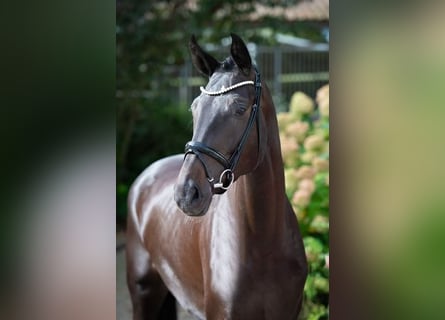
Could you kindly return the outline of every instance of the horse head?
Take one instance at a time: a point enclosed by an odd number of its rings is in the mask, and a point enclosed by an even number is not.
[[[177,204],[185,214],[192,216],[202,216],[207,212],[214,194],[222,194],[241,176],[254,170],[261,160],[263,151],[262,144],[264,121],[260,108],[261,94],[261,82],[259,73],[253,65],[248,51],[242,39],[232,33],[231,55],[223,61],[219,62],[199,46],[194,36],[190,39],[189,47],[194,65],[201,74],[210,78],[206,88],[201,87],[201,93],[193,102],[191,106],[193,117],[193,136],[191,141],[186,144],[184,161],[175,186],[174,198]]]

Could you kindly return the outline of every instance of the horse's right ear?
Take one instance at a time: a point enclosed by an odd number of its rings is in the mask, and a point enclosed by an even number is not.
[[[194,35],[192,35],[189,44],[189,48],[191,55],[193,64],[201,74],[210,77],[214,72],[220,64],[216,59],[202,49],[198,44]]]

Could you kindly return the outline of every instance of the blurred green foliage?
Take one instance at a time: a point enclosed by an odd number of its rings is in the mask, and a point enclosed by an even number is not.
[[[297,216],[302,234],[309,267],[309,274],[305,285],[303,307],[300,319],[324,319],[328,318],[329,274],[326,258],[329,253],[329,86],[327,85],[317,91],[316,103],[308,96],[301,92],[297,92],[293,95],[288,112],[279,113],[278,118],[286,181],[286,192]]]
[[[119,108],[118,125],[121,136],[119,138],[117,142],[117,174],[118,178],[117,193],[117,220],[123,223],[126,216],[126,199],[129,187],[132,182],[141,171],[151,163],[165,156],[183,152],[184,144],[192,135],[192,121],[191,114],[185,106],[169,105],[165,104],[159,107],[158,104],[152,105],[141,103],[127,108],[125,107]]]

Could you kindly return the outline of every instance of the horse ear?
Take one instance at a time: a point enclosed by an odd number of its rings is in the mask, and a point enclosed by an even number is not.
[[[213,74],[216,69],[220,64],[216,59],[202,49],[198,44],[194,35],[192,35],[189,44],[189,48],[194,66],[196,67],[198,71],[204,75],[209,77]]]
[[[248,75],[252,66],[252,63],[250,55],[247,48],[245,44],[241,38],[235,34],[231,33],[232,41],[231,50],[231,54],[235,62],[245,75]]]

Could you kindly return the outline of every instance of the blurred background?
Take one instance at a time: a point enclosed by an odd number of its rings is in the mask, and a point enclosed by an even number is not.
[[[264,28],[325,45],[329,35],[329,97],[332,107],[329,118],[329,258],[329,319],[444,319],[445,224],[444,171],[445,67],[445,5],[439,1],[355,1],[338,0],[329,4],[329,31],[311,32],[321,21],[288,21],[288,6],[317,3],[316,1],[271,3],[266,16],[245,24],[235,12],[232,1],[225,1],[217,11],[211,2],[197,8],[185,8],[181,2],[160,3],[93,1],[67,1],[44,0],[25,5],[8,1],[0,11],[5,28],[0,29],[2,36],[0,91],[0,133],[2,141],[0,192],[0,319],[122,319],[115,287],[124,288],[121,268],[123,251],[118,233],[118,248],[116,252],[116,221],[123,221],[123,200],[116,201],[116,186],[121,199],[125,197],[125,189],[140,169],[126,165],[139,158],[141,169],[163,154],[181,152],[184,139],[178,138],[177,149],[156,154],[148,151],[171,146],[147,141],[145,149],[122,152],[125,138],[134,145],[136,133],[119,124],[126,117],[131,118],[127,110],[137,110],[138,130],[149,130],[157,119],[179,119],[156,114],[180,110],[178,85],[173,87],[179,98],[147,104],[138,92],[148,91],[152,102],[162,91],[152,89],[165,82],[166,65],[188,65],[186,49],[189,33],[195,33],[203,46],[227,46],[220,41],[234,31],[256,46],[269,45],[275,37],[258,37],[257,31]],[[308,122],[302,110],[324,110],[322,99],[305,89],[294,88],[307,95],[298,94],[295,101],[313,101],[291,109],[293,92],[282,102],[274,96],[276,105],[290,114],[300,114],[299,122]],[[316,280],[317,288],[308,299],[326,318],[325,280]],[[320,277],[327,279],[327,270],[319,259],[327,249],[317,243],[324,238],[308,231],[315,240],[309,240],[322,254],[314,255]],[[285,114],[280,121],[282,138],[307,125],[288,126]],[[289,161],[301,158],[304,146],[289,144]],[[142,54],[143,50],[156,50],[149,43],[169,42],[162,54]],[[156,137],[167,137],[181,128],[177,123],[184,123],[190,135],[190,120],[174,120],[175,130]],[[302,205],[306,203],[308,192],[300,192],[292,201]],[[187,34],[177,41],[171,39],[174,29]],[[311,190],[311,182],[288,187]],[[165,61],[179,47],[181,58]],[[133,102],[118,90],[135,92]],[[317,204],[315,188],[308,205]],[[129,66],[121,67],[123,51]],[[274,95],[279,92],[268,77]],[[185,19],[200,11],[200,18]],[[164,17],[166,23],[156,24],[158,17]],[[141,142],[150,136],[141,131]],[[251,8],[253,4],[246,3],[240,10]],[[313,147],[321,141],[311,138]],[[141,19],[146,11],[149,20]],[[274,20],[275,12],[283,16]],[[257,8],[250,12],[265,13]],[[127,164],[122,166],[123,153]]]
[[[118,232],[125,229],[127,192],[135,177],[152,162],[166,156],[183,152],[185,142],[190,140],[192,133],[191,115],[189,107],[194,98],[200,94],[199,87],[208,81],[193,68],[188,49],[188,41],[193,33],[203,48],[220,61],[229,55],[231,42],[230,33],[236,33],[245,41],[253,60],[257,65],[264,80],[271,90],[277,111],[280,112],[280,129],[286,161],[287,193],[300,220],[305,243],[310,256],[311,268],[305,295],[305,303],[302,319],[327,319],[328,295],[328,270],[325,263],[325,257],[328,252],[328,193],[329,87],[329,0],[299,1],[229,1],[221,2],[209,0],[163,1],[154,2],[121,0],[117,2],[116,44],[117,58],[117,218]],[[122,232],[118,233],[119,248],[123,248],[125,241]],[[118,311],[129,307],[125,302],[118,306]],[[123,254],[118,252],[118,268],[124,262],[119,257]],[[324,109],[321,115],[317,97]]]

